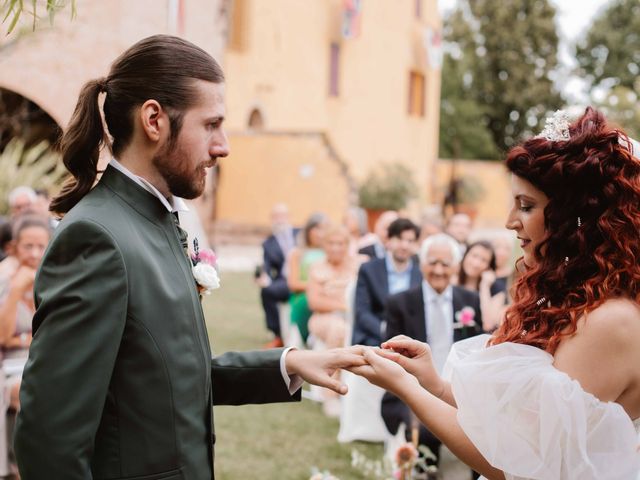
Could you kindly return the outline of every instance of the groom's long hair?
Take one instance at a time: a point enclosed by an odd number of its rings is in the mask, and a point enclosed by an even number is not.
[[[626,297],[640,302],[640,161],[634,155],[625,132],[608,125],[602,113],[590,108],[569,127],[570,139],[565,141],[550,141],[543,138],[532,138],[509,152],[506,162],[508,171],[526,180],[547,195],[549,201],[544,211],[545,239],[535,248],[536,264],[525,270],[513,287],[514,303],[507,311],[505,320],[494,336],[493,344],[508,341],[536,346],[553,354],[562,338],[575,333],[579,318],[613,297]]]
[[[104,143],[110,146],[116,158],[131,140],[133,129],[133,109],[151,98],[157,100],[169,116],[171,131],[170,141],[174,141],[181,129],[184,112],[195,104],[198,100],[193,80],[203,80],[215,83],[222,83],[224,79],[222,70],[216,61],[204,50],[181,38],[167,35],[156,35],[140,41],[127,50],[114,61],[107,77],[89,81],[83,86],[73,115],[60,143],[63,162],[72,176],[63,187],[61,193],[51,201],[51,210],[60,214],[68,212],[93,186],[96,180],[100,148]],[[104,107],[104,119],[108,132],[104,130],[98,99],[105,92]]]

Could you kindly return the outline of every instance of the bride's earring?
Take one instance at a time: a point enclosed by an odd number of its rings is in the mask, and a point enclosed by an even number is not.
[[[581,217],[579,215],[577,218],[577,225],[579,229],[582,225]]]

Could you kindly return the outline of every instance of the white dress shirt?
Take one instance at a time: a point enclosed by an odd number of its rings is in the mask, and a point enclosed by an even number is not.
[[[185,201],[181,198],[173,195],[167,199],[160,191],[144,178],[136,175],[119,162],[114,157],[110,161],[110,165],[132,180],[147,191],[158,198],[170,213],[183,212],[190,211]],[[286,370],[285,357],[292,347],[288,347],[283,352],[280,358],[280,370],[284,381],[289,391],[292,395],[303,385],[303,379],[296,375],[289,376]]]
[[[453,344],[453,311],[452,288],[450,285],[439,295],[426,281],[422,281],[422,287],[425,310],[427,341],[430,347],[434,364],[439,374],[441,374],[451,348]]]

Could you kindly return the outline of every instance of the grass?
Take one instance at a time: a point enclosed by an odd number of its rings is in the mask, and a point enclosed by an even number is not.
[[[215,407],[215,415],[217,440],[215,466],[217,480],[255,479],[266,480],[294,480],[309,479],[311,466],[328,470],[342,480],[357,480],[367,478],[351,467],[351,451],[355,448],[373,460],[382,457],[382,446],[378,444],[357,443],[353,444],[339,444],[336,439],[339,427],[338,421],[323,416],[320,405],[307,400],[298,403],[235,407]],[[212,347],[215,352],[256,349],[269,340],[259,300],[259,290],[254,286],[250,273],[225,273],[222,277],[222,287],[204,300],[204,306]]]

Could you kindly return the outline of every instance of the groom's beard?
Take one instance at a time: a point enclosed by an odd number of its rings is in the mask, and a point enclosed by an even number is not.
[[[167,141],[164,147],[152,158],[152,163],[165,181],[172,195],[187,199],[193,199],[198,197],[203,193],[206,182],[206,175],[204,166],[196,166],[190,167],[197,162],[190,162],[189,155],[180,142],[180,136],[176,139]]]

